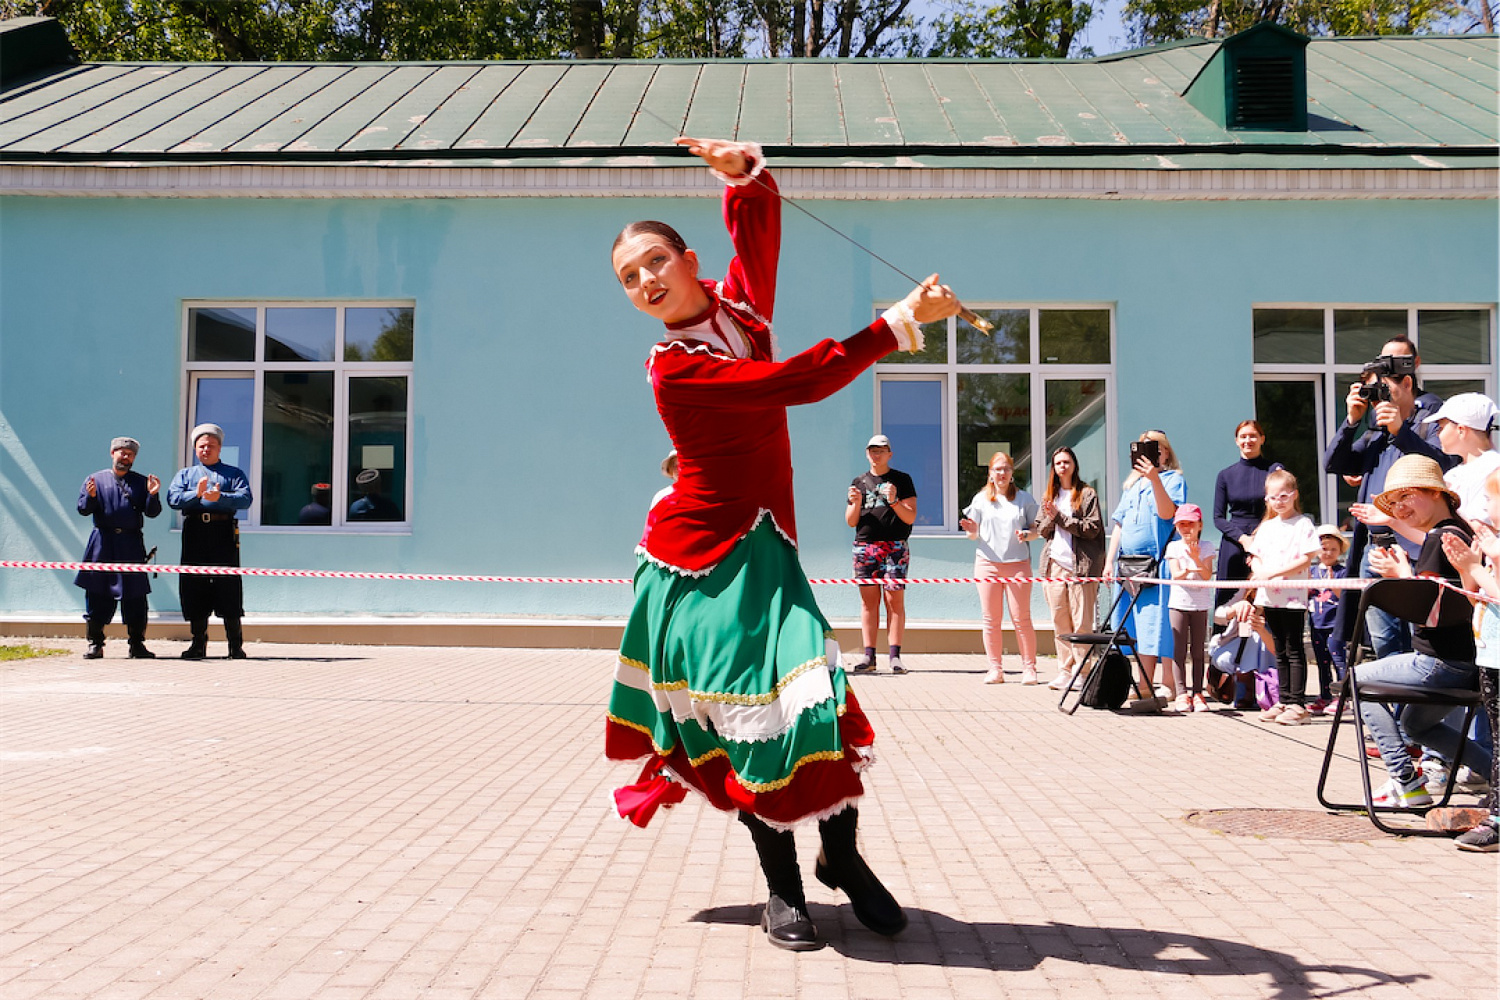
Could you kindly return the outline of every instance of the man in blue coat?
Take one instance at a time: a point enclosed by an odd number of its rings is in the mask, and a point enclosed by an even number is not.
[[[250,507],[253,499],[247,476],[242,470],[219,460],[225,434],[220,426],[206,422],[194,428],[192,434],[195,462],[177,473],[168,489],[168,504],[183,515],[181,564],[238,568],[240,559],[237,511]],[[189,623],[192,638],[189,648],[180,655],[185,659],[202,659],[206,656],[209,615],[217,614],[223,622],[230,658],[245,659],[241,621],[243,614],[242,578],[238,575],[210,575],[184,574],[179,581],[179,597],[183,616]]]
[[[86,478],[76,506],[80,515],[92,517],[94,526],[82,561],[105,563],[146,563],[143,531],[144,517],[156,517],[161,513],[160,480],[154,475],[143,476],[131,470],[140,447],[138,440],[124,436],[112,439],[110,450],[113,465]],[[80,571],[75,578],[75,585],[85,590],[88,649],[83,658],[96,659],[103,657],[106,626],[113,620],[117,604],[128,632],[130,658],[155,658],[144,645],[150,584],[145,572]]]

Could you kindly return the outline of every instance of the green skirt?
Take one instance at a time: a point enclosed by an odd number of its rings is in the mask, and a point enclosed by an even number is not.
[[[635,605],[622,642],[606,726],[606,755],[612,759],[659,758],[666,773],[703,794],[718,808],[748,811],[779,827],[836,813],[863,793],[858,771],[869,762],[873,734],[847,683],[832,632],[817,606],[793,547],[764,519],[705,577],[684,576],[642,558],[635,579]]]

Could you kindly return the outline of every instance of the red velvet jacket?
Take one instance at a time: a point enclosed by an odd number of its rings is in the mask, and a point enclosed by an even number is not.
[[[683,574],[706,575],[767,513],[784,538],[796,545],[791,456],[786,407],[826,399],[899,345],[884,318],[842,342],[827,339],[785,361],[775,361],[771,328],[780,233],[779,202],[770,174],[761,171],[758,183],[726,188],[723,213],[737,253],[722,284],[703,282],[712,304],[701,317],[669,327],[668,338],[655,346],[646,365],[660,415],[678,453],[679,477],[671,493],[650,510],[640,548],[651,560]]]

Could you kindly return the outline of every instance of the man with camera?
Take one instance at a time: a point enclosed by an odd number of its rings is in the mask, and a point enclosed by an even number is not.
[[[1345,400],[1347,419],[1341,423],[1324,455],[1326,472],[1359,478],[1358,503],[1368,503],[1384,490],[1387,471],[1402,455],[1419,454],[1436,460],[1444,470],[1455,464],[1454,457],[1442,452],[1434,424],[1423,422],[1440,408],[1442,400],[1431,393],[1421,393],[1416,376],[1419,359],[1410,340],[1401,336],[1385,344],[1379,357],[1365,365],[1359,381],[1352,384]],[[1387,528],[1370,528],[1356,521],[1348,557],[1351,570],[1358,565],[1359,576],[1369,578],[1380,576],[1370,566],[1370,550],[1401,545],[1414,559],[1420,547],[1395,535]],[[1405,622],[1372,608],[1365,623],[1377,658],[1410,650],[1410,631]],[[1351,637],[1359,592],[1344,591],[1334,632],[1346,641]]]

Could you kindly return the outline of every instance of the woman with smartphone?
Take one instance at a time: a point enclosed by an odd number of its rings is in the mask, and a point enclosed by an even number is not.
[[[1110,517],[1113,525],[1106,562],[1120,579],[1162,576],[1160,561],[1174,531],[1173,522],[1178,505],[1187,500],[1186,481],[1166,434],[1158,429],[1144,432],[1130,447],[1131,472],[1124,484],[1120,501]],[[1169,668],[1162,670],[1162,684],[1168,688],[1168,701],[1177,696],[1170,664],[1175,651],[1167,607],[1168,588],[1152,584],[1141,588],[1133,602],[1122,601],[1116,606],[1114,628],[1124,626],[1136,641],[1136,650],[1145,674],[1143,686],[1148,692],[1154,687],[1157,662],[1166,659]],[[1160,699],[1151,694],[1131,702],[1129,707],[1136,711],[1155,711],[1163,705]]]

